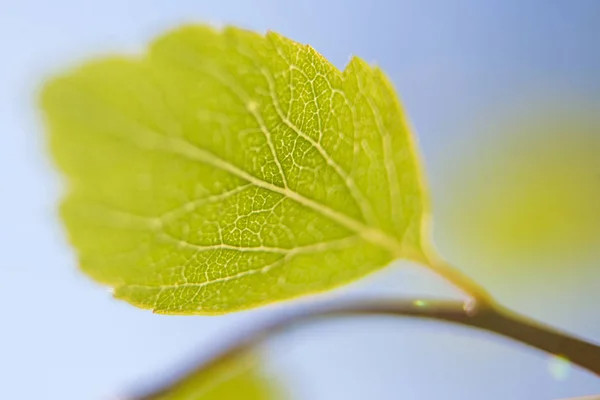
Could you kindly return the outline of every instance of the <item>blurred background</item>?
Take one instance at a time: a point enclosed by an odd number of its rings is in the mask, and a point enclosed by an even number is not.
[[[600,0],[557,1],[535,0],[312,1],[244,1],[0,0],[0,305],[0,397],[8,399],[113,399],[163,381],[196,357],[211,353],[226,339],[271,317],[320,298],[313,298],[220,317],[178,317],[154,315],[112,299],[107,289],[96,285],[78,271],[55,210],[62,189],[47,155],[36,104],[36,92],[47,75],[82,59],[112,52],[139,52],[155,36],[183,22],[233,24],[259,31],[274,30],[302,43],[309,43],[341,69],[353,54],[380,65],[392,79],[415,127],[431,190],[435,223],[435,240],[443,256],[479,281],[508,307],[598,343],[600,335]],[[600,379],[567,363],[487,333],[430,322],[384,318],[338,320],[299,328],[273,339],[260,348],[260,374],[274,377],[278,389],[295,399],[554,399],[600,393]],[[415,265],[400,262],[361,281],[321,297],[342,299],[386,296],[451,297],[458,294],[440,279]]]

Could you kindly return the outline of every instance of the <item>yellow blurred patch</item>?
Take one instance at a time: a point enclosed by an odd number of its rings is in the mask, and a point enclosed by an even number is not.
[[[523,117],[509,118],[486,133],[477,152],[461,159],[460,163],[453,165],[455,182],[451,185],[453,192],[445,194],[443,201],[445,235],[462,251],[507,264],[517,261],[557,259],[579,260],[600,247],[600,120],[593,115],[551,108],[539,110]]]

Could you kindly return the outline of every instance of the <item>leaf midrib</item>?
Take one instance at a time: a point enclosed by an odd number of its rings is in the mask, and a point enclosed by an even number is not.
[[[379,229],[365,225],[358,221],[323,204],[302,195],[288,188],[283,188],[265,181],[247,172],[211,153],[195,146],[186,141],[175,138],[168,138],[166,142],[168,145],[166,149],[190,159],[204,163],[220,169],[249,182],[256,186],[285,196],[306,207],[311,209],[336,222],[359,235],[368,241],[385,248],[393,254],[398,257],[402,255],[402,245],[394,238],[388,235]]]
[[[352,178],[319,143],[315,141],[287,118],[282,111],[279,100],[274,87],[273,77],[260,65],[255,64],[254,58],[237,48],[238,54],[242,55],[258,69],[265,79],[273,106],[279,119],[300,138],[307,141],[320,154],[323,159],[336,173],[344,182],[352,197],[358,206],[364,218],[371,224],[376,223],[377,219],[368,200],[357,186]],[[248,105],[254,102],[244,88],[228,75],[222,73],[221,68],[206,58],[196,57],[197,62],[191,65],[178,59],[178,68],[183,67],[202,72],[219,82],[232,92],[241,102],[248,112],[252,115],[266,139],[272,157],[278,168],[285,187],[287,187],[287,180],[279,158],[273,144],[272,134],[264,122],[260,113]],[[197,56],[194,44],[186,43],[181,45],[181,49]],[[327,77],[323,75],[332,91],[336,91]],[[280,55],[280,49],[272,42],[275,51]],[[290,68],[295,65],[286,60],[290,64]]]

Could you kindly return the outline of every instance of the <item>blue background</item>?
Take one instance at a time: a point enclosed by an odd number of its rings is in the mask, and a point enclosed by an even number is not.
[[[435,205],[444,199],[447,161],[456,158],[466,146],[482,145],[469,139],[473,120],[493,109],[503,109],[533,93],[549,95],[566,92],[597,107],[600,103],[600,2],[595,0],[553,1],[544,0],[484,1],[479,0],[359,1],[241,1],[0,0],[0,306],[0,399],[106,399],[165,377],[191,355],[209,352],[225,338],[268,317],[273,308],[284,313],[288,304],[221,317],[170,317],[153,315],[112,299],[107,289],[95,284],[79,273],[54,210],[60,193],[60,182],[48,159],[35,103],[35,92],[48,74],[85,57],[112,52],[140,51],[148,40],[167,29],[184,22],[231,23],[260,31],[271,29],[316,48],[340,68],[355,54],[381,65],[395,83],[418,134]],[[383,319],[363,321],[346,321],[306,328],[284,335],[270,347],[266,368],[279,373],[300,399],[547,399],[600,393],[600,379],[574,368],[557,374],[549,356],[490,335],[432,323]],[[579,291],[561,294],[552,289],[512,296],[509,289],[498,287],[495,294],[513,308],[600,343],[598,312],[600,279],[591,279]],[[456,295],[454,290],[426,271],[402,262],[325,297],[349,297],[387,295]],[[494,276],[487,276],[483,283],[493,285]]]

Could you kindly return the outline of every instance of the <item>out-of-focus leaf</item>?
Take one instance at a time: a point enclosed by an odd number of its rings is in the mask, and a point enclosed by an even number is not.
[[[452,170],[447,192],[439,205],[444,246],[456,248],[469,259],[508,270],[514,265],[528,264],[534,274],[536,266],[547,268],[548,264],[569,266],[595,253],[600,247],[600,119],[588,112],[576,111],[566,106],[562,108],[554,106],[535,110],[523,110],[519,116],[498,121],[487,120],[489,132],[479,132],[476,150],[448,167]]]
[[[276,382],[264,375],[260,369],[260,365],[255,354],[247,352],[243,354],[235,354],[212,363],[206,367],[190,375],[181,381],[146,400],[282,400],[282,393]]]

